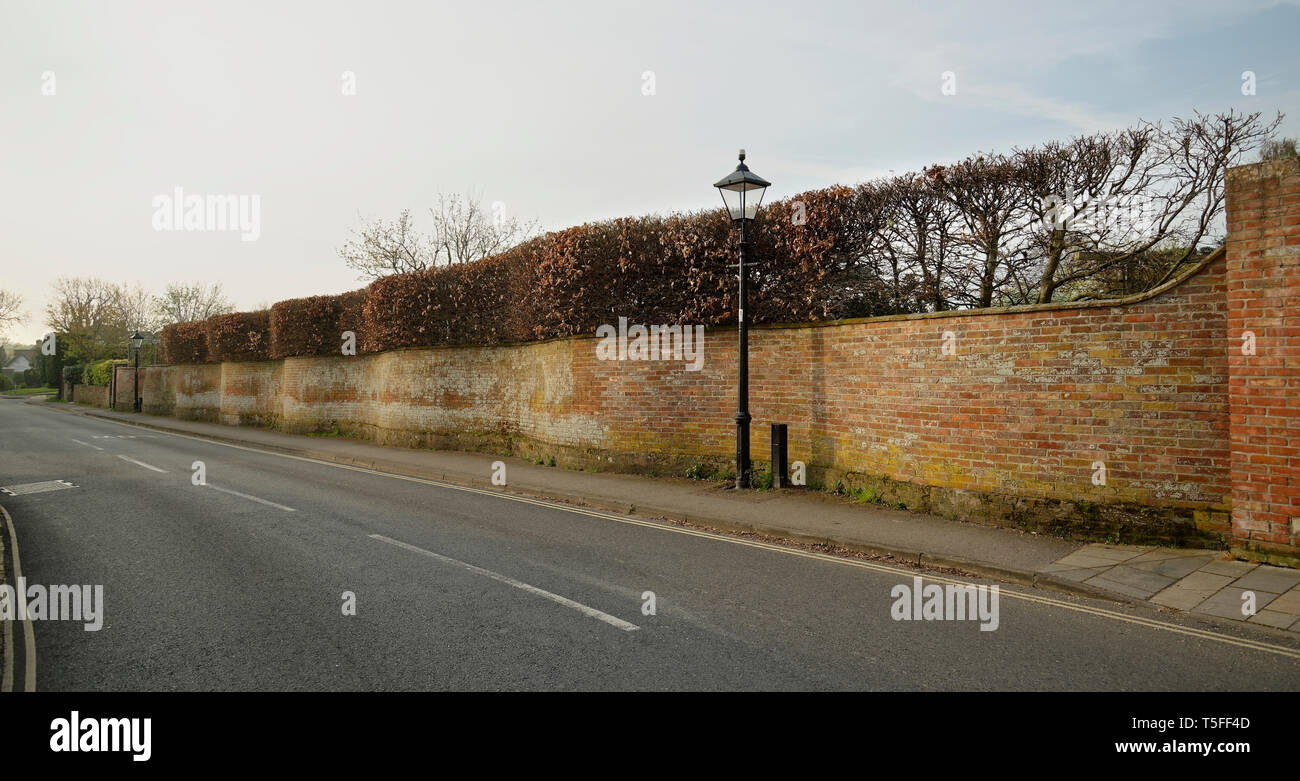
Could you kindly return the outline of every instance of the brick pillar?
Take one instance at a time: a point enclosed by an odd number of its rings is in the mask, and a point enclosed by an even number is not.
[[[132,411],[134,406],[135,378],[133,364],[115,366],[114,373],[114,390],[108,406],[112,409],[123,411]]]
[[[1226,179],[1229,387],[1232,487],[1232,548],[1239,557],[1300,566],[1300,159],[1291,159],[1241,166],[1228,171]]]

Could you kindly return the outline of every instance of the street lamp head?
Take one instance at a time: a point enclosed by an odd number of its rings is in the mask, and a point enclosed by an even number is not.
[[[139,350],[145,338],[137,330],[130,338],[130,342],[133,349]]]
[[[771,183],[753,173],[745,164],[746,152],[742,148],[739,153],[739,164],[733,172],[713,185],[719,189],[732,221],[753,220],[757,216],[765,190]]]

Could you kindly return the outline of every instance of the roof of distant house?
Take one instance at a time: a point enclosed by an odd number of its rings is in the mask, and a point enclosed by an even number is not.
[[[12,357],[4,364],[4,368],[7,369],[21,358],[25,358],[30,366],[33,362],[34,363],[39,354],[37,349],[32,348],[14,349]]]

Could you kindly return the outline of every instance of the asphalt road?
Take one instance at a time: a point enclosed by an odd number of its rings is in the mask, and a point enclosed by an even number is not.
[[[0,399],[0,487],[62,479],[77,487],[0,499],[13,518],[27,584],[103,584],[103,629],[87,633],[80,622],[33,621],[38,690],[787,690],[1300,690],[1300,659],[1294,642],[1259,629],[1219,627],[1192,619],[1004,584],[997,631],[983,632],[971,621],[894,621],[892,587],[910,583],[917,571],[819,556],[651,523],[609,517],[166,434]],[[191,483],[195,461],[204,462],[207,486]],[[343,615],[343,592],[355,593],[356,615]],[[655,594],[656,614],[642,613],[645,591]]]

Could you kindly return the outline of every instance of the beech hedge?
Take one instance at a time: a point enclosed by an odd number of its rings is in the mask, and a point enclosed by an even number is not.
[[[359,353],[441,345],[497,344],[588,334],[623,317],[642,324],[735,324],[737,231],[722,208],[692,214],[627,218],[585,224],[546,234],[497,255],[471,263],[438,267],[376,279],[367,288],[333,296],[317,296],[279,301],[269,311],[223,315],[206,320],[206,342],[196,338],[196,322],[167,326],[162,333],[164,356],[171,364],[339,355],[343,331],[354,331]],[[834,187],[802,194],[766,206],[750,247],[751,322],[806,322],[873,312],[854,267],[865,251],[861,215],[869,211],[861,189]]]
[[[207,320],[206,339],[209,362],[229,361],[234,362],[264,361],[270,359],[270,349],[271,341],[268,309],[254,312],[242,312],[213,316]]]
[[[193,321],[167,325],[163,327],[160,339],[164,361],[169,364],[195,364],[208,362],[207,333],[207,321]]]

